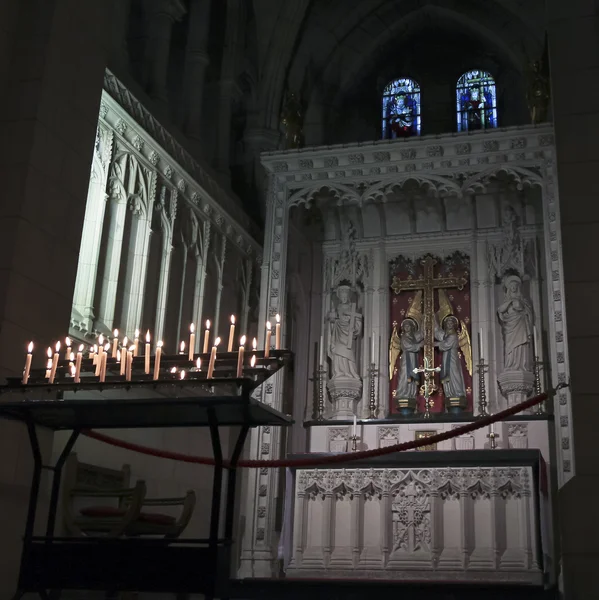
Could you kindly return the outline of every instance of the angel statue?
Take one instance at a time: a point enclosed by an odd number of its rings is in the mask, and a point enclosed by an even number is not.
[[[446,400],[450,402],[466,399],[466,392],[460,356],[460,349],[465,357],[467,368],[471,373],[472,365],[470,340],[466,325],[463,322],[459,332],[459,321],[455,316],[449,315],[443,321],[440,328],[435,322],[435,346],[442,352],[441,380]]]
[[[419,366],[418,355],[423,346],[424,340],[424,334],[420,329],[422,297],[422,291],[418,291],[405,318],[401,323],[401,335],[398,335],[397,324],[394,325],[389,351],[389,357],[390,363],[389,368],[390,380],[393,376],[397,360],[400,356],[398,383],[395,396],[398,402],[405,401],[414,401],[418,393],[418,376],[413,370]]]

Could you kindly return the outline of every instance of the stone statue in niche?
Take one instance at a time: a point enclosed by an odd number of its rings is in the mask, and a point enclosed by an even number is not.
[[[504,348],[504,371],[498,376],[498,381],[501,392],[508,401],[508,405],[518,404],[526,399],[532,391],[534,383],[533,340],[534,313],[531,302],[522,294],[522,278],[517,273],[508,273],[503,277],[504,300],[497,309],[497,314],[502,333]]]
[[[414,373],[414,369],[419,367],[419,362],[418,357],[424,342],[424,334],[419,329],[417,321],[411,318],[405,318],[401,324],[400,349],[401,353],[400,357],[399,374],[396,392],[396,397],[398,400],[415,401],[418,393],[418,385],[419,381],[418,376]]]
[[[523,296],[521,288],[522,282],[518,275],[509,275],[504,279],[505,301],[496,309],[502,332],[504,344],[504,370],[512,370],[533,371],[532,345],[534,317],[531,303]]]
[[[329,349],[329,356],[331,360],[331,372],[332,378],[345,377],[360,379],[357,371],[355,349],[357,345],[356,341],[362,330],[362,314],[357,311],[356,303],[350,301],[351,288],[348,283],[341,283],[336,290],[338,301],[336,308],[329,313],[328,320],[330,324]]]
[[[466,399],[466,392],[460,356],[461,344],[460,336],[458,332],[459,324],[458,319],[451,314],[443,320],[441,327],[435,322],[435,347],[439,348],[442,354],[442,361],[440,377],[447,406],[458,405]]]
[[[328,346],[328,356],[330,360],[331,372],[327,386],[333,406],[333,417],[340,419],[352,417],[356,410],[355,404],[361,396],[362,390],[362,380],[358,372],[356,361],[356,351],[359,346],[362,332],[363,317],[357,307],[357,302],[352,297],[353,291],[349,281],[341,281],[334,291],[338,301],[326,317],[329,325]]]

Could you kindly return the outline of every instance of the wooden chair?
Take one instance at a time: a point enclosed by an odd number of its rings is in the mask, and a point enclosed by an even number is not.
[[[104,535],[108,537],[161,536],[169,538],[177,538],[188,525],[195,507],[196,497],[194,491],[188,491],[184,497],[166,498],[146,498],[146,486],[143,480],[137,481],[134,486],[130,486],[130,467],[126,465],[119,471],[79,462],[75,453],[67,461],[62,499],[65,525],[69,534],[79,536]],[[146,512],[143,507],[171,507],[182,506],[179,518],[151,510]]]

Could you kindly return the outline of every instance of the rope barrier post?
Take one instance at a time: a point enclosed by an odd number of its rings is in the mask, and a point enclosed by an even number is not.
[[[223,468],[223,458],[218,423],[214,407],[208,408],[208,420],[215,463],[214,467],[212,496],[211,517],[209,537],[209,544],[210,558],[208,567],[211,571],[211,589],[206,592],[206,600],[213,600],[215,593],[215,589],[217,578],[218,554],[218,545],[220,518],[220,512],[222,492]]]

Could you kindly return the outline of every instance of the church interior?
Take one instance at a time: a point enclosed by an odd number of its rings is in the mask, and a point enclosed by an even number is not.
[[[352,598],[374,593],[433,599],[504,598],[587,600],[599,597],[595,567],[599,554],[597,429],[599,413],[591,347],[599,338],[599,211],[596,203],[599,123],[599,5],[589,0],[147,0],[0,0],[0,144],[3,187],[0,224],[0,598]]]

